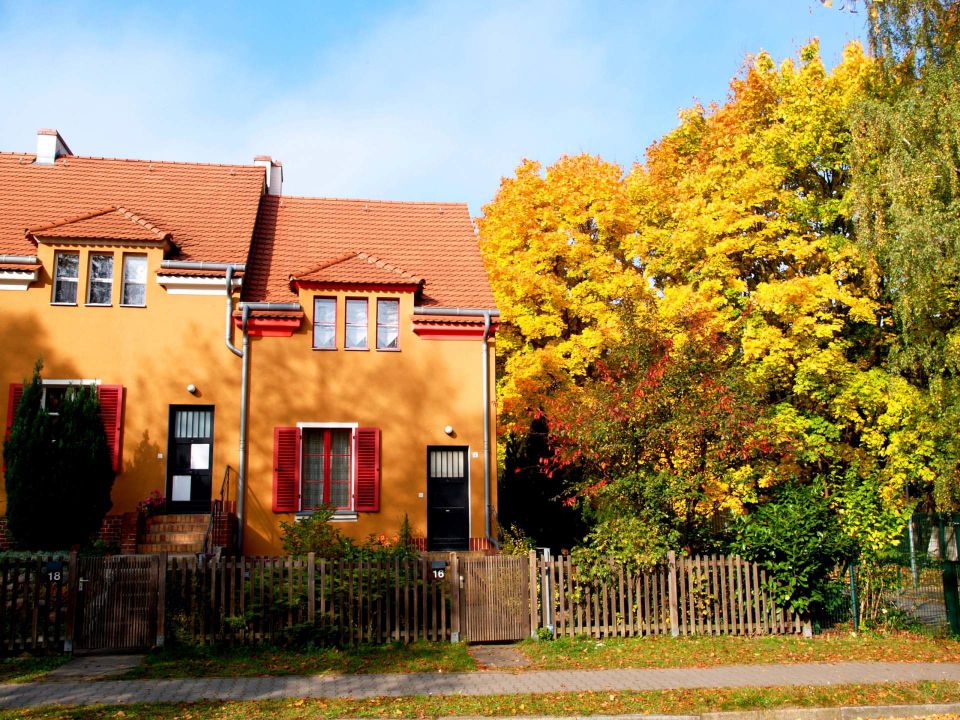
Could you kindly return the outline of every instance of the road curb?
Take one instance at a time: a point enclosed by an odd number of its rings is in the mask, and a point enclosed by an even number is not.
[[[654,714],[599,715],[581,716],[512,716],[508,718],[477,716],[444,716],[437,720],[854,720],[880,718],[920,718],[934,715],[955,714],[960,715],[960,702],[937,704],[878,705],[823,708],[785,708],[676,715]]]

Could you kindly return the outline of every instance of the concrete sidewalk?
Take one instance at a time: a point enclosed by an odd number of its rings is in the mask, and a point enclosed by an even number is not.
[[[865,684],[885,682],[960,681],[960,663],[914,663],[859,662],[779,665],[756,665],[671,669],[558,670],[552,671],[385,674],[109,681],[97,682],[43,682],[0,685],[0,708],[47,705],[130,704],[141,702],[187,702],[203,700],[240,700],[431,695],[480,695],[565,692],[814,685]]]

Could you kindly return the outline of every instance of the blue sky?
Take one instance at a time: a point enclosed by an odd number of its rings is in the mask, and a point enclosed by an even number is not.
[[[475,215],[524,156],[549,163],[564,153],[590,152],[626,166],[643,158],[645,147],[676,125],[678,110],[697,102],[721,101],[746,55],[765,48],[778,60],[794,54],[811,37],[819,37],[827,65],[835,65],[846,42],[864,37],[863,16],[824,6],[817,0],[638,0],[634,2],[519,1],[515,2],[361,2],[321,3],[162,2],[34,3],[0,2],[0,150],[32,151],[37,127],[56,127],[78,155],[248,163],[254,155],[268,153],[285,163],[285,194],[467,202]]]

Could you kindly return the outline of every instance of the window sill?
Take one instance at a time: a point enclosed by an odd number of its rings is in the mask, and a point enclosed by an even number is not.
[[[335,347],[318,347],[314,346],[312,349],[316,351],[335,351],[339,348]]]
[[[86,302],[85,307],[98,307],[102,308],[107,307],[112,307],[112,303],[105,304],[95,303],[87,303]]]
[[[128,308],[144,308],[147,306],[144,304],[137,305],[129,304],[124,304],[122,303],[118,306]]]
[[[399,348],[376,348],[377,352],[399,352],[402,350]]]
[[[76,307],[77,307],[77,303],[59,302],[51,302],[52,307],[53,306]]]
[[[364,352],[369,351],[369,347],[345,347],[344,350],[349,351],[360,351]]]
[[[330,517],[330,522],[356,522],[358,518],[358,513],[351,511],[337,511]],[[300,511],[295,514],[295,521],[298,522],[302,521],[312,516],[313,512],[311,511]]]

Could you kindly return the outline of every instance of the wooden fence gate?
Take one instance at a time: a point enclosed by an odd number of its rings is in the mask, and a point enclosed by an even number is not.
[[[496,556],[495,557],[461,558],[459,563],[463,584],[461,599],[462,638],[472,643],[495,641],[514,641],[530,637],[530,575],[527,557]]]
[[[158,608],[165,570],[161,573],[161,557],[156,555],[138,555],[94,558],[80,558],[78,565],[76,624],[74,647],[75,652],[135,651],[153,647],[162,635],[162,622],[159,618]]]

